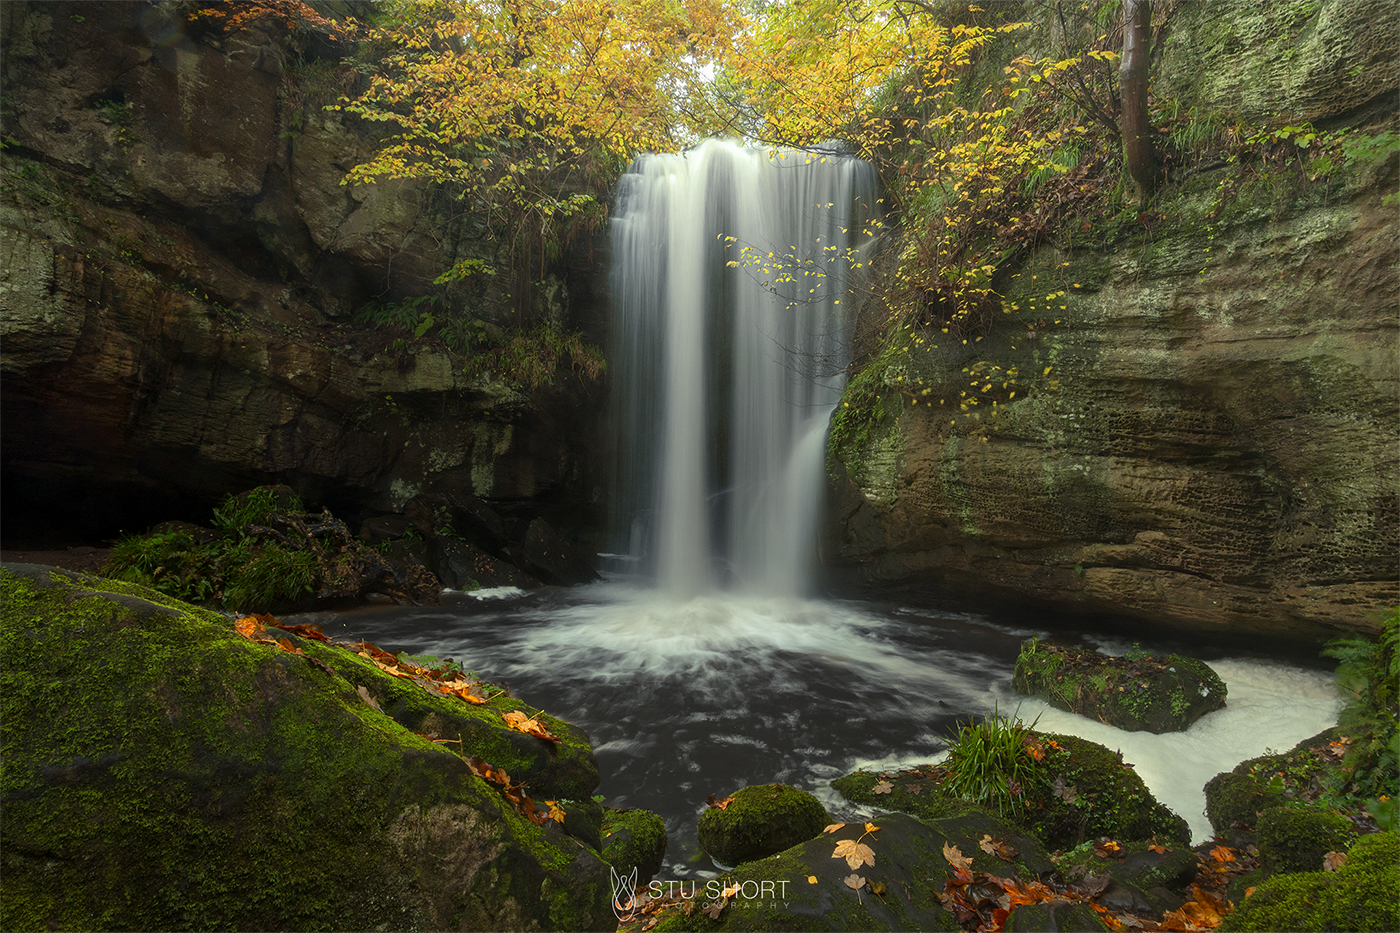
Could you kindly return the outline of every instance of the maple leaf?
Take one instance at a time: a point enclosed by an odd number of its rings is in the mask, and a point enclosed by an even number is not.
[[[514,730],[554,742],[560,741],[551,733],[536,718],[528,717],[522,712],[516,710],[503,714],[503,718],[509,727]]]
[[[253,617],[244,617],[235,620],[235,631],[240,635],[251,640],[256,638],[265,628]]]
[[[364,685],[358,685],[357,691],[364,701],[373,708],[378,711],[382,711],[376,700],[372,697],[367,689]]]
[[[1215,861],[1223,863],[1236,861],[1234,853],[1229,847],[1223,846],[1215,846],[1210,853],[1211,856]]]
[[[566,814],[564,810],[558,805],[558,801],[554,800],[546,800],[545,803],[549,809],[548,815],[550,819],[562,824],[564,822]]]
[[[1018,854],[1018,850],[1003,839],[991,837],[989,833],[984,835],[978,846],[989,855],[994,855],[1008,862]]]
[[[917,784],[909,784],[904,786],[908,792],[915,795],[920,794],[922,790],[922,786]]]
[[[961,871],[970,872],[972,869],[972,858],[963,856],[959,848],[951,845],[945,841],[942,852],[945,858],[953,867]]]
[[[722,800],[718,800],[712,795],[707,796],[707,804],[711,807],[723,810],[736,799],[732,796],[728,797]]]
[[[834,823],[826,826],[823,831],[825,833],[831,833],[839,830],[846,825],[843,821],[840,823]]]
[[[844,858],[851,869],[856,870],[863,864],[874,865],[875,861],[873,850],[856,840],[839,840],[832,857],[837,858]]]
[[[1347,857],[1345,853],[1334,851],[1330,851],[1324,855],[1323,862],[1323,871],[1334,872],[1346,863]]]
[[[893,784],[887,780],[881,780],[874,785],[873,789],[873,793],[878,794],[889,794],[893,789]]]
[[[843,879],[844,885],[856,891],[859,903],[861,900],[861,891],[867,883],[865,878],[853,873]]]

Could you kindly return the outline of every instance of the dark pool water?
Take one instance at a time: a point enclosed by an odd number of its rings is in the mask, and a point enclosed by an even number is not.
[[[1105,742],[1149,763],[1141,772],[1161,798],[1166,785],[1182,785],[1176,807],[1201,836],[1199,788],[1215,772],[1263,751],[1266,741],[1283,748],[1329,725],[1337,706],[1326,675],[1256,660],[1226,661],[1233,710],[1208,716],[1184,738],[1122,733],[1014,696],[1009,685],[1020,641],[1037,632],[974,616],[853,602],[713,597],[677,604],[639,587],[614,582],[563,590],[450,596],[444,606],[383,608],[311,616],[330,636],[364,638],[387,650],[454,658],[485,681],[507,684],[514,696],[584,728],[594,744],[608,806],[648,808],[664,817],[670,841],[666,872],[675,877],[694,877],[715,870],[695,846],[695,823],[708,795],[722,797],[745,784],[778,781],[812,791],[836,811],[845,805],[828,787],[830,780],[863,766],[893,767],[936,757],[957,721],[996,710],[1030,719],[1042,714],[1042,725]]]

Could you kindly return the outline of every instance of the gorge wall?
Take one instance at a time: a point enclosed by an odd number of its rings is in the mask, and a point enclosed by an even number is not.
[[[831,469],[836,481],[826,561],[847,585],[886,593],[895,588],[976,605],[993,600],[1083,617],[1090,615],[1183,628],[1306,637],[1378,626],[1373,614],[1400,601],[1397,319],[1400,267],[1396,158],[1393,153],[1326,174],[1272,164],[1237,184],[1225,160],[1175,179],[1146,212],[1112,229],[1074,231],[1031,255],[1005,293],[1023,306],[1062,288],[1067,310],[1049,310],[989,338],[987,354],[1031,378],[997,418],[953,424],[946,408],[901,402],[892,369],[885,392],[899,410]],[[1395,128],[1400,69],[1392,51],[1400,37],[1398,9],[1385,3],[1336,2],[1315,4],[1181,4],[1156,65],[1156,95],[1240,125]]]
[[[393,302],[434,291],[432,279],[458,260],[490,252],[479,223],[451,199],[412,183],[342,186],[345,171],[370,155],[373,139],[323,106],[356,86],[344,49],[323,29],[293,29],[267,18],[230,34],[191,18],[194,4],[14,2],[0,7],[4,89],[0,269],[5,535],[73,544],[178,516],[202,521],[222,495],[260,483],[280,482],[349,518],[397,510],[417,493],[462,491],[557,520],[591,513],[595,496],[591,448],[602,389],[571,377],[532,394],[464,376],[459,362],[440,347],[393,352],[390,334],[352,319],[369,301]],[[504,285],[447,291],[448,302],[490,325],[542,318],[598,339],[600,323],[588,242],[542,271],[538,297],[522,313],[510,303]]]

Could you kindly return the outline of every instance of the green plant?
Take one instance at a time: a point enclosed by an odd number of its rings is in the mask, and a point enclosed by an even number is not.
[[[105,566],[105,572],[116,579],[148,585],[171,596],[193,602],[202,602],[211,599],[216,591],[215,575],[219,549],[213,544],[199,544],[189,531],[177,529],[154,534],[126,536],[115,542]]]
[[[213,511],[213,523],[215,527],[227,532],[240,534],[249,525],[266,523],[271,517],[279,512],[304,512],[304,505],[298,496],[281,496],[271,487],[256,487],[244,493],[228,495]]]
[[[1137,662],[1150,660],[1152,656],[1150,651],[1142,649],[1139,643],[1134,642],[1131,648],[1125,653],[1125,658],[1130,662]]]
[[[253,547],[245,543],[227,551],[224,563],[227,583],[224,588],[223,603],[227,608],[248,612],[267,612],[279,605],[295,601],[310,593],[316,580],[318,567],[315,555],[309,551],[295,551],[273,544]]]
[[[994,711],[979,723],[974,719],[961,727],[944,763],[945,771],[942,787],[959,797],[992,807],[1002,814],[1015,813],[1026,808],[1026,796],[1047,783],[1041,763],[1045,753],[1033,735],[1034,721],[1028,728],[1018,719],[1007,718]]]
[[[1385,801],[1400,794],[1400,687],[1400,608],[1392,608],[1382,618],[1381,630],[1375,640],[1357,637],[1341,638],[1330,641],[1322,654],[1340,661],[1335,677],[1346,704],[1339,718],[1339,725],[1351,733],[1352,740],[1343,758],[1344,791],[1357,796]]]

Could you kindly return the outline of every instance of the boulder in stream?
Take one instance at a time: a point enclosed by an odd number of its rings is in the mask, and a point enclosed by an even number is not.
[[[1013,687],[1020,692],[1042,698],[1051,705],[1128,731],[1147,731],[1158,734],[1185,730],[1203,715],[1225,707],[1227,691],[1223,680],[1204,662],[1179,655],[1160,657],[1132,651],[1127,656],[1115,657],[1080,648],[1055,646],[1031,637],[1023,644],[1014,669]]]
[[[824,806],[812,794],[781,784],[748,785],[725,799],[713,802],[699,818],[698,839],[701,846],[717,863],[732,866],[777,853],[818,835],[832,821]]]

